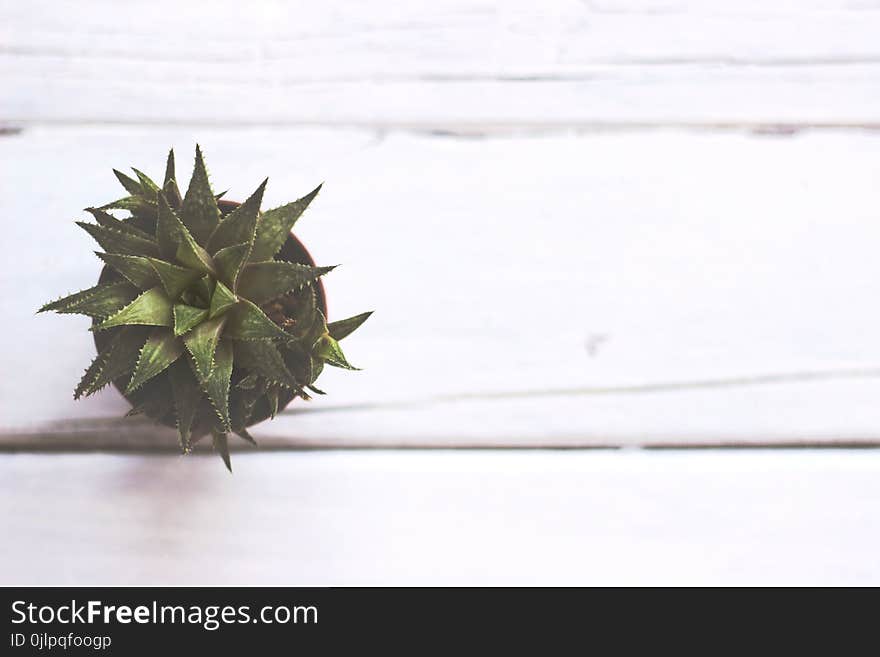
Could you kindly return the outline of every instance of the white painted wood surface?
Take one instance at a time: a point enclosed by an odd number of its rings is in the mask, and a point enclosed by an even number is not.
[[[332,319],[375,308],[376,315],[347,342],[347,353],[364,372],[327,371],[320,383],[330,394],[255,429],[267,445],[587,445],[672,443],[875,442],[880,428],[880,314],[874,301],[880,267],[875,251],[880,238],[876,183],[880,169],[880,134],[813,133],[790,138],[669,132],[633,134],[456,139],[393,133],[382,138],[359,130],[93,128],[39,127],[2,139],[0,214],[25,220],[6,223],[7,257],[0,265],[0,298],[13,299],[4,316],[11,339],[2,341],[3,368],[18,375],[0,379],[4,442],[15,447],[47,436],[68,445],[78,439],[174,448],[175,438],[140,422],[117,423],[127,406],[114,390],[74,403],[70,392],[94,353],[85,318],[33,314],[42,301],[92,284],[100,267],[88,237],[71,222],[86,205],[115,196],[110,166],[136,163],[151,171],[161,168],[161,146],[174,145],[181,154],[201,139],[218,185],[232,185],[231,198],[243,198],[267,171],[271,174],[266,203],[270,207],[327,180],[324,191],[300,223],[299,233],[321,264],[344,263],[326,279]]]
[[[880,223],[880,4],[875,0],[619,0],[344,2],[0,1],[0,213],[5,257],[0,262],[0,299],[4,299],[0,364],[0,584],[878,584],[879,451],[288,452],[290,446],[582,446],[730,444],[877,444],[880,439],[880,313],[876,309]],[[74,404],[70,392],[93,353],[84,318],[33,315],[42,301],[92,284],[100,266],[87,255],[94,245],[73,224],[82,207],[118,195],[109,167],[139,166],[158,173],[165,149],[175,145],[182,167],[197,140],[204,145],[216,183],[241,199],[268,174],[267,205],[290,199],[324,179],[326,188],[297,230],[321,263],[344,263],[327,280],[332,318],[375,308],[376,314],[346,345],[361,373],[327,372],[320,383],[330,394],[254,429],[265,451],[235,454],[233,478],[212,458],[136,454],[16,455],[18,449],[174,450],[175,436],[140,421],[119,422],[127,406],[114,391]]]
[[[522,126],[594,128],[598,125],[853,124],[880,125],[880,7],[875,0],[749,1],[722,0],[546,1],[433,0],[368,2],[289,2],[285,0],[188,2],[173,0],[90,0],[74,3],[4,0],[0,1],[0,74],[5,85],[0,100],[0,118],[16,122],[277,123],[358,124],[464,130]]]
[[[0,379],[0,446],[174,447],[174,436],[139,422],[117,423],[126,406],[114,391],[74,405],[69,392],[93,353],[84,320],[32,315],[45,299],[92,284],[98,267],[86,254],[94,246],[72,224],[80,208],[117,194],[108,168],[134,164],[158,172],[165,147],[175,145],[182,159],[201,140],[217,183],[241,199],[266,173],[272,177],[266,203],[283,202],[325,179],[325,192],[301,224],[301,234],[320,261],[344,263],[327,281],[333,317],[373,308],[378,312],[347,347],[363,374],[328,372],[322,382],[332,394],[256,429],[265,445],[595,445],[691,443],[874,443],[880,426],[878,323],[875,303],[880,105],[880,4],[872,0],[812,0],[808,2],[637,0],[618,2],[449,0],[445,2],[308,3],[267,0],[258,3],[89,0],[73,4],[0,0],[0,124],[14,130],[0,139],[0,206],[8,255],[0,265],[6,327],[0,353],[4,370],[19,375]]]
[[[497,452],[316,452],[242,456],[232,478],[210,457],[80,455],[58,458],[36,455],[7,455],[0,459],[0,481],[16,494],[0,496],[3,537],[0,541],[0,582],[5,584],[214,585],[373,585],[537,585],[864,585],[880,585],[880,450],[800,452]]]

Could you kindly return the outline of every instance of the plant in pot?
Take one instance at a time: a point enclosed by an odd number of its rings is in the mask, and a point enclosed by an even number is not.
[[[290,230],[320,190],[320,186],[298,200],[261,213],[260,207],[267,180],[243,203],[225,201],[212,190],[201,151],[197,145],[194,169],[186,193],[181,195],[176,180],[173,150],[169,153],[162,187],[135,168],[136,179],[113,170],[129,195],[108,204],[86,209],[96,222],[77,222],[104,250],[95,253],[104,263],[97,285],[45,305],[39,310],[89,315],[97,354],[74,391],[74,398],[86,397],[112,383],[133,406],[129,414],[141,413],[178,431],[181,450],[187,454],[198,440],[211,434],[215,449],[231,472],[228,437],[231,432],[254,444],[247,427],[273,416],[297,397],[308,400],[311,394],[325,394],[314,385],[325,364],[352,370],[338,342],[363,324],[370,312],[328,324],[326,300],[321,278],[334,267],[318,267]],[[110,212],[115,210],[129,213],[121,219]]]

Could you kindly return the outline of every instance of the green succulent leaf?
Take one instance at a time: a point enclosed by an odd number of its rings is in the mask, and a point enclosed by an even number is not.
[[[357,370],[359,369],[349,364],[338,342],[327,333],[317,341],[313,350],[313,354],[328,364],[332,366],[350,370]]]
[[[127,210],[134,214],[155,212],[155,204],[139,194],[118,199],[98,208],[102,210],[116,209],[123,210]]]
[[[194,270],[182,267],[154,258],[150,258],[149,262],[155,273],[158,277],[169,298],[175,300],[180,297],[181,293],[202,277],[202,273]]]
[[[254,375],[255,382],[254,386],[238,390],[236,394],[231,398],[230,413],[230,418],[233,426],[236,431],[243,429],[249,422],[257,402],[264,394],[265,390],[265,381],[260,382],[259,376]]]
[[[349,318],[329,323],[328,328],[329,335],[336,340],[341,340],[349,335],[362,325],[371,315],[373,311],[369,311]]]
[[[175,181],[171,180],[164,185],[161,192],[165,197],[170,208],[176,212],[179,211],[182,201],[179,190]]]
[[[214,365],[215,353],[223,328],[225,317],[219,317],[201,323],[184,336],[183,340],[193,359],[197,376],[202,380],[207,380],[211,375]]]
[[[225,312],[237,303],[238,300],[233,292],[228,289],[221,281],[217,281],[211,299],[210,306],[209,317],[213,318]]]
[[[125,415],[130,416],[141,414],[162,421],[168,419],[173,409],[173,397],[167,377],[157,376],[150,379],[144,384],[126,395],[134,407]]]
[[[155,196],[160,189],[156,183],[145,174],[136,168],[132,167],[132,169],[136,174],[143,192],[142,195],[149,197]]]
[[[92,329],[97,331],[104,330],[117,326],[132,325],[173,326],[172,303],[161,287],[155,287],[141,294],[130,303]]]
[[[183,265],[204,273],[217,274],[211,255],[201,246],[197,242],[187,227],[173,211],[163,193],[158,196],[158,207],[157,238],[162,252],[167,253],[173,251],[175,257]]]
[[[194,169],[181,209],[181,219],[198,244],[205,245],[217,226],[221,216],[218,208],[216,199],[211,189],[208,174],[200,147],[197,144]]]
[[[116,254],[96,253],[99,258],[141,290],[146,290],[153,287],[159,282],[159,278],[151,263],[151,259],[146,257]]]
[[[224,248],[215,253],[213,257],[220,279],[234,291],[237,287],[237,283],[240,272],[247,259],[251,246],[250,244],[239,244]]]
[[[45,305],[37,312],[53,311],[65,314],[81,314],[101,320],[112,315],[130,303],[138,296],[138,290],[127,281],[119,281],[114,283],[100,284],[86,290],[81,291]]]
[[[321,184],[316,189],[294,202],[264,212],[260,218],[256,233],[253,250],[250,259],[251,263],[271,260],[280,250],[288,236],[293,226],[321,189]]]
[[[270,416],[273,420],[278,413],[279,403],[279,391],[278,387],[274,385],[270,385],[266,392],[266,396],[269,406]]]
[[[213,446],[220,456],[229,472],[232,473],[231,460],[228,445],[228,438],[226,433],[216,431],[212,431]]]
[[[176,304],[173,306],[174,326],[173,331],[176,336],[182,335],[201,323],[208,318],[208,310],[184,304]]]
[[[254,240],[258,217],[263,195],[268,179],[265,179],[248,199],[225,217],[219,224],[211,237],[209,244],[209,251],[213,253],[230,246],[241,244],[251,244]]]
[[[309,379],[309,384],[313,383],[319,377],[323,370],[324,366],[324,360],[319,358],[311,357],[311,371]]]
[[[156,243],[131,234],[129,231],[117,228],[84,222],[75,222],[82,228],[108,253],[144,256],[158,256],[158,247]]]
[[[116,169],[113,169],[113,173],[127,192],[131,195],[141,195],[143,192],[141,185],[133,179],[120,171]]]
[[[281,384],[286,387],[291,388],[297,385],[296,380],[288,369],[276,345],[269,340],[253,340],[251,341],[236,341],[234,345],[234,355],[236,365],[262,376],[272,382]]]
[[[136,227],[129,221],[124,221],[99,208],[90,208],[84,209],[93,216],[98,224],[106,228],[116,229],[133,237],[136,237],[149,242],[153,242],[154,238],[148,233]]]
[[[221,340],[216,349],[215,364],[208,378],[200,377],[200,382],[210,401],[224,429],[229,432],[231,424],[229,414],[229,396],[230,382],[233,365],[233,349],[231,343],[227,340]]]
[[[228,441],[230,432],[255,445],[247,429],[255,413],[276,415],[284,401],[324,393],[313,385],[326,364],[353,369],[337,343],[364,323],[370,312],[328,324],[319,308],[318,279],[333,269],[275,260],[296,222],[320,191],[320,186],[297,201],[260,213],[267,180],[241,205],[224,203],[222,213],[211,185],[201,149],[197,145],[192,175],[184,196],[178,186],[174,150],[169,150],[161,186],[136,167],[132,176],[113,170],[128,196],[99,207],[87,208],[95,223],[76,222],[103,247],[97,254],[104,264],[103,283],[44,305],[39,310],[89,315],[101,348],[74,391],[75,398],[90,395],[112,382],[127,385],[125,395],[133,406],[130,414],[143,413],[164,423],[176,422],[182,450],[186,452],[200,439],[211,434],[215,448],[231,471]]]
[[[295,338],[302,339],[311,331],[317,312],[318,314],[317,296],[314,285],[309,285],[296,294],[295,297],[297,302],[293,317],[293,327],[285,327]],[[323,332],[323,326],[319,334]]]
[[[225,316],[227,320],[225,328],[225,336],[233,340],[287,339],[291,337],[270,319],[254,304],[246,299],[240,299],[239,303],[229,310]]]
[[[167,260],[173,259],[177,252],[178,245],[181,240],[179,227],[181,223],[171,206],[167,195],[164,192],[157,195],[157,210],[156,241],[158,244],[161,257]]]
[[[298,383],[303,383],[308,384],[313,382],[316,377],[314,373],[313,360],[310,354],[304,349],[300,343],[294,341],[283,344],[281,351],[286,365],[291,372]]]
[[[190,290],[195,294],[198,301],[206,308],[210,306],[210,302],[216,285],[215,279],[208,275],[206,275],[199,279],[195,285]]]
[[[325,317],[321,311],[316,309],[311,318],[311,327],[305,333],[302,338],[302,343],[313,351],[319,339],[328,333],[328,329]]]
[[[85,372],[74,392],[74,400],[78,400],[82,395],[89,396],[101,388],[94,384],[100,376],[106,364],[107,359],[113,348],[115,342],[111,342],[105,349],[99,352]],[[115,336],[114,341],[119,337]]]
[[[170,205],[175,208],[181,207],[182,199],[176,180],[174,151],[171,148],[167,157],[164,177],[163,182],[163,190]]]
[[[324,267],[316,267],[295,263],[274,261],[246,265],[239,275],[237,290],[238,294],[258,304],[263,304],[290,292],[295,291],[316,280],[335,268],[334,266]]]
[[[245,428],[241,428],[233,432],[247,442],[257,447],[257,443],[255,440]]]
[[[181,448],[184,453],[191,451],[192,429],[203,393],[191,370],[183,360],[178,360],[169,371],[169,377],[173,395],[177,426]]]
[[[131,379],[126,389],[127,395],[154,377],[161,373],[179,358],[183,351],[183,345],[168,329],[155,329],[148,338],[141,351]]]
[[[197,244],[187,231],[183,240],[178,246],[176,257],[179,262],[183,265],[206,274],[217,275],[216,267],[211,257],[206,250]]]
[[[136,364],[140,352],[147,338],[146,329],[139,327],[125,327],[114,334],[109,343],[96,357],[82,378],[74,393],[74,399],[93,394],[114,380],[132,372]]]
[[[105,381],[108,383],[129,374],[134,369],[141,349],[144,345],[152,328],[141,326],[128,326],[120,329],[117,334],[114,348],[108,358],[101,377],[95,382],[101,384]]]

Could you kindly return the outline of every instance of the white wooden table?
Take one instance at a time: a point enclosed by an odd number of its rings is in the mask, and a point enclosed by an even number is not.
[[[0,583],[354,583],[799,583],[880,583],[878,501],[880,462],[874,450],[643,451],[290,452],[290,448],[819,446],[880,446],[880,259],[880,3],[818,0],[803,3],[660,0],[621,2],[505,2],[260,3],[246,11],[234,2],[0,2],[0,208],[5,256],[0,263],[4,339],[0,343],[0,521],[11,528],[0,542]],[[197,140],[206,152],[215,184],[241,199],[268,174],[267,207],[327,183],[297,230],[320,264],[344,264],[327,278],[331,320],[373,308],[376,312],[345,348],[362,373],[330,371],[320,381],[329,394],[253,429],[264,451],[236,454],[232,479],[211,459],[174,457],[175,436],[138,420],[120,421],[127,404],[112,390],[75,403],[70,392],[93,353],[85,318],[34,315],[44,301],[92,284],[100,269],[87,236],[73,226],[83,207],[118,195],[110,169],[132,165],[159,174],[167,148],[174,145],[182,169]],[[227,556],[197,561],[193,549],[219,539]],[[192,489],[186,504],[167,496],[183,487]]]
[[[231,477],[211,457],[76,455],[57,458],[31,454],[8,455],[0,460],[0,480],[16,493],[0,497],[4,534],[0,556],[0,579],[4,584],[281,585],[749,585],[857,585],[878,583],[877,552],[880,452],[808,451],[661,452],[570,451],[413,451],[276,453],[235,457],[236,474]]]

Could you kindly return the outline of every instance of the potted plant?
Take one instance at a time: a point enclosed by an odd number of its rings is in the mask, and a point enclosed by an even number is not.
[[[194,170],[185,195],[180,193],[176,180],[173,150],[169,153],[162,187],[135,168],[136,179],[113,170],[128,195],[109,204],[86,209],[96,222],[77,222],[104,250],[95,254],[105,263],[97,285],[45,305],[39,310],[90,316],[97,354],[74,391],[74,398],[87,396],[112,383],[132,405],[131,414],[142,413],[160,423],[177,428],[181,450],[187,454],[197,440],[211,434],[214,447],[231,472],[228,437],[231,432],[255,444],[246,428],[275,414],[296,398],[309,399],[311,394],[325,394],[314,385],[325,364],[352,370],[338,343],[362,324],[370,312],[328,324],[326,300],[321,278],[334,267],[318,267],[290,230],[320,190],[320,186],[299,200],[261,213],[260,207],[267,180],[243,203],[224,201],[212,191],[201,150],[197,145]],[[115,210],[129,213],[121,219],[110,212]]]

